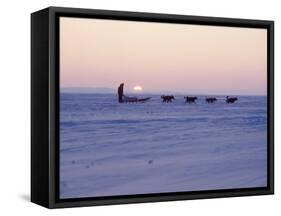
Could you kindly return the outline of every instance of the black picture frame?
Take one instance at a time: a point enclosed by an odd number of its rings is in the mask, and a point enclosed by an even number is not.
[[[50,7],[45,9],[32,13],[31,18],[31,201],[48,208],[54,208],[87,206],[132,203],[168,201],[179,200],[228,197],[274,194],[274,21],[240,19],[209,17],[165,14],[132,12],[101,10],[54,7]],[[107,197],[63,199],[59,199],[59,127],[59,69],[59,16],[70,17],[93,18],[167,23],[174,23],[204,25],[225,26],[256,28],[263,28],[267,29],[267,101],[268,107],[267,112],[268,116],[267,129],[267,187],[240,189],[214,190],[190,192],[177,192],[154,194],[113,196]]]

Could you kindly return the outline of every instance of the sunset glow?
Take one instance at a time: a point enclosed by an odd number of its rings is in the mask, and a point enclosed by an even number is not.
[[[116,89],[120,83],[125,83],[125,91],[142,91],[141,85],[136,87],[136,83],[143,83],[146,92],[176,92],[198,94],[232,94],[255,95],[265,95],[267,87],[267,33],[266,29],[178,24],[126,21],[98,19],[74,18],[62,17],[60,21],[60,80],[62,88],[92,88],[99,87]]]
[[[140,86],[135,86],[133,89],[136,91],[142,91],[144,89]]]

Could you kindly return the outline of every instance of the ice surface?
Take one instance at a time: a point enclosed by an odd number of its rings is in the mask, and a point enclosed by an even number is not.
[[[226,104],[223,96],[218,97],[218,101],[213,104],[206,104],[203,96],[199,97],[196,104],[185,104],[183,96],[177,94],[174,103],[162,103],[159,95],[144,95],[144,97],[152,96],[151,100],[146,103],[134,104],[118,104],[116,94],[79,94],[61,93],[60,150],[60,198],[67,198],[90,197],[135,194],[222,189],[257,187],[266,186],[267,180],[267,132],[266,97],[260,96],[240,96],[238,102],[234,104]]]

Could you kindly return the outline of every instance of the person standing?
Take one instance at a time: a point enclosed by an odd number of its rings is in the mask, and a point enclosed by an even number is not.
[[[124,101],[123,102],[124,90],[124,83],[121,83],[119,87],[118,88],[118,99],[119,103],[123,103]]]

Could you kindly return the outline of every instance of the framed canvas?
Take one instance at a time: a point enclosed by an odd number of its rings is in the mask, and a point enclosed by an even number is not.
[[[36,12],[31,15],[31,147],[31,202],[50,208],[179,200],[274,194],[274,173],[273,133],[274,121],[273,93],[274,47],[274,22],[270,21],[162,14],[51,7]]]

